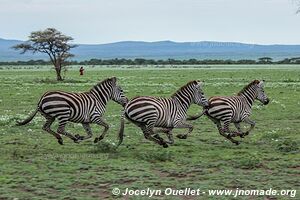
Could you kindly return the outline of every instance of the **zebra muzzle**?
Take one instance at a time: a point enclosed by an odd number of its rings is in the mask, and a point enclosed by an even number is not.
[[[262,104],[266,105],[269,104],[270,101],[268,97],[265,102],[264,100],[264,103]]]

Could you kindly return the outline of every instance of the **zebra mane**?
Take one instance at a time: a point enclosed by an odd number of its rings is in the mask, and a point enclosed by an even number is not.
[[[187,84],[183,86],[174,93],[171,97],[174,97],[175,96],[187,87],[191,85],[197,85],[198,84],[197,81],[193,80],[195,81],[191,81],[187,83]]]
[[[247,85],[239,92],[238,93],[237,95],[240,95],[246,90],[252,86],[260,83],[260,81],[258,80],[253,80],[252,82]]]
[[[109,83],[116,83],[116,77],[112,77],[110,78],[104,79],[104,80],[100,82],[93,86],[91,90],[92,90],[96,87],[103,84],[111,82]]]

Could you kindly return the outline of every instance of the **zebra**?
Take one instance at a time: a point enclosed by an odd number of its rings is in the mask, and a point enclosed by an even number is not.
[[[66,136],[73,140],[75,143],[79,143],[80,141],[88,139],[92,137],[92,132],[90,127],[90,123],[95,123],[104,127],[102,134],[98,137],[95,138],[94,142],[96,143],[104,138],[109,128],[109,126],[102,117],[105,111],[107,102],[111,99],[124,107],[128,101],[128,100],[120,86],[117,85],[117,77],[113,77],[104,80],[91,88],[89,92],[78,93],[59,91],[49,91],[44,94],[39,101],[36,109],[26,120],[17,123],[17,125],[24,125],[30,122],[39,111],[47,119],[42,129],[54,136],[58,141],[59,144],[63,145],[63,140],[60,135],[61,134]],[[65,130],[65,126],[68,121],[77,123],[81,123],[87,134],[86,136],[81,136],[77,134],[74,136]],[[58,128],[56,133],[50,127],[56,118],[58,121]]]
[[[188,134],[192,133],[193,126],[189,124],[185,121],[187,111],[191,104],[197,104],[201,106],[208,106],[208,103],[202,91],[202,82],[194,80],[188,83],[182,87],[169,98],[165,98],[148,96],[142,96],[136,97],[129,101],[125,107],[121,119],[121,128],[119,134],[119,145],[123,142],[124,124],[124,115],[128,120],[132,122],[139,127],[140,127],[143,132],[145,138],[158,144],[164,146],[162,147],[167,148],[169,144],[173,144],[174,142],[173,137],[171,132],[173,128],[188,128],[188,132],[185,134],[178,134],[177,137],[181,139],[186,139]],[[169,141],[166,141],[157,134],[160,132],[167,134]],[[154,128],[161,128],[155,131],[154,132]]]
[[[237,145],[240,143],[232,138],[233,137],[239,136],[242,138],[247,135],[252,131],[255,126],[255,121],[253,121],[249,118],[251,114],[253,104],[255,99],[259,100],[261,102],[265,105],[269,104],[269,99],[264,91],[264,80],[254,80],[246,86],[235,96],[227,96],[229,97],[221,96],[215,96],[208,99],[209,105],[207,109],[203,111],[200,115],[186,118],[189,120],[194,120],[198,118],[204,114],[216,124],[218,129],[219,133],[226,138]],[[244,122],[250,124],[250,128],[246,132],[242,132],[240,125],[240,122]],[[233,122],[237,130],[238,131],[229,130],[229,124]]]

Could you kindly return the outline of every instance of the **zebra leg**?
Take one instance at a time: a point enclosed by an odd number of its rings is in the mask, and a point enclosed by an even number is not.
[[[225,129],[222,128],[221,122],[216,120],[215,123],[216,124],[220,135],[221,135],[227,139],[234,143],[232,140],[232,138],[226,134],[225,133]]]
[[[92,137],[92,133],[89,123],[82,123],[82,125],[85,130],[87,134],[86,136],[81,136],[78,134],[75,135],[76,138],[80,141],[88,139]]]
[[[47,119],[46,120],[45,124],[44,124],[42,129],[47,132],[54,136],[57,139],[59,144],[62,145],[63,145],[63,140],[59,134],[51,130],[50,126],[51,126],[55,119],[55,118],[43,116]]]
[[[193,131],[193,127],[192,125],[185,122],[182,122],[178,124],[173,128],[188,128],[188,132],[185,134],[177,134],[176,137],[180,139],[186,139],[189,134]]]
[[[167,135],[168,139],[168,141],[164,141],[169,144],[174,144],[174,141],[173,136],[171,131],[173,130],[170,128],[162,128],[160,129],[155,130],[156,135],[154,137],[158,139],[161,138],[163,140],[158,134],[160,132],[165,133]]]
[[[241,129],[240,124],[239,122],[235,122],[234,124],[240,134],[238,135],[242,138],[244,138],[244,134]]]
[[[237,146],[239,143],[239,142],[231,138],[231,136],[226,134],[227,131],[228,133],[229,127],[228,129],[230,122],[231,121],[228,121],[224,122],[224,127],[223,129],[220,121],[221,120],[218,120],[208,115],[206,116],[215,123],[218,129],[220,135],[221,135],[232,142],[233,144],[234,142]]]
[[[240,123],[236,122],[234,124],[238,131],[239,132],[243,132],[241,130]]]
[[[165,140],[161,137],[160,137],[159,133],[164,131],[162,130],[164,129],[155,129],[157,130],[153,130],[153,137],[161,141],[163,141]]]
[[[75,137],[70,133],[68,133],[65,129],[66,121],[59,121],[59,125],[57,131],[58,133],[66,136],[73,140],[75,143],[79,143],[78,140],[79,139]]]
[[[142,130],[144,134],[144,136],[145,138],[158,144],[164,146],[162,147],[166,148],[168,147],[167,143],[162,139],[164,138],[162,138],[153,132],[153,126],[141,125],[139,125]],[[152,136],[155,135],[154,137]]]
[[[95,122],[97,124],[104,127],[104,131],[102,133],[98,138],[96,137],[94,141],[94,143],[96,143],[104,138],[104,137],[109,129],[109,125],[101,118],[100,117],[96,119]]]
[[[251,125],[251,126],[248,131],[247,130],[244,134],[243,132],[243,136],[246,135],[247,135],[251,132],[249,131],[252,131],[255,126],[256,122],[255,124],[255,121],[253,121],[248,118],[247,118],[243,120],[245,121],[244,122]]]
[[[163,131],[167,136],[169,141],[165,141],[170,144],[174,144],[174,140],[172,132],[172,129],[170,128],[168,129],[163,129]]]
[[[223,130],[220,123],[218,127],[218,124],[217,124],[219,131],[220,134],[229,140],[233,143],[235,143],[237,145],[241,144],[240,143],[240,142],[233,139],[231,138],[236,136],[240,134],[234,131],[229,130],[229,127],[230,121],[225,121],[224,123],[224,127]],[[227,135],[225,134],[226,132],[230,134]]]

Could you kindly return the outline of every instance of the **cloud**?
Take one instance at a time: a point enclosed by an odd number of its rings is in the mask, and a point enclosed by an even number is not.
[[[21,39],[25,39],[30,32],[48,27],[54,27],[69,35],[73,36],[78,43],[103,43],[124,40],[143,40],[150,41],[165,40],[188,41],[212,40],[219,41],[238,41],[252,43],[300,43],[300,38],[298,37],[300,30],[300,26],[296,26],[299,22],[300,15],[295,15],[295,5],[289,0],[203,0],[100,0],[22,0],[15,1],[7,0],[0,0],[0,23],[2,31],[0,37]]]

